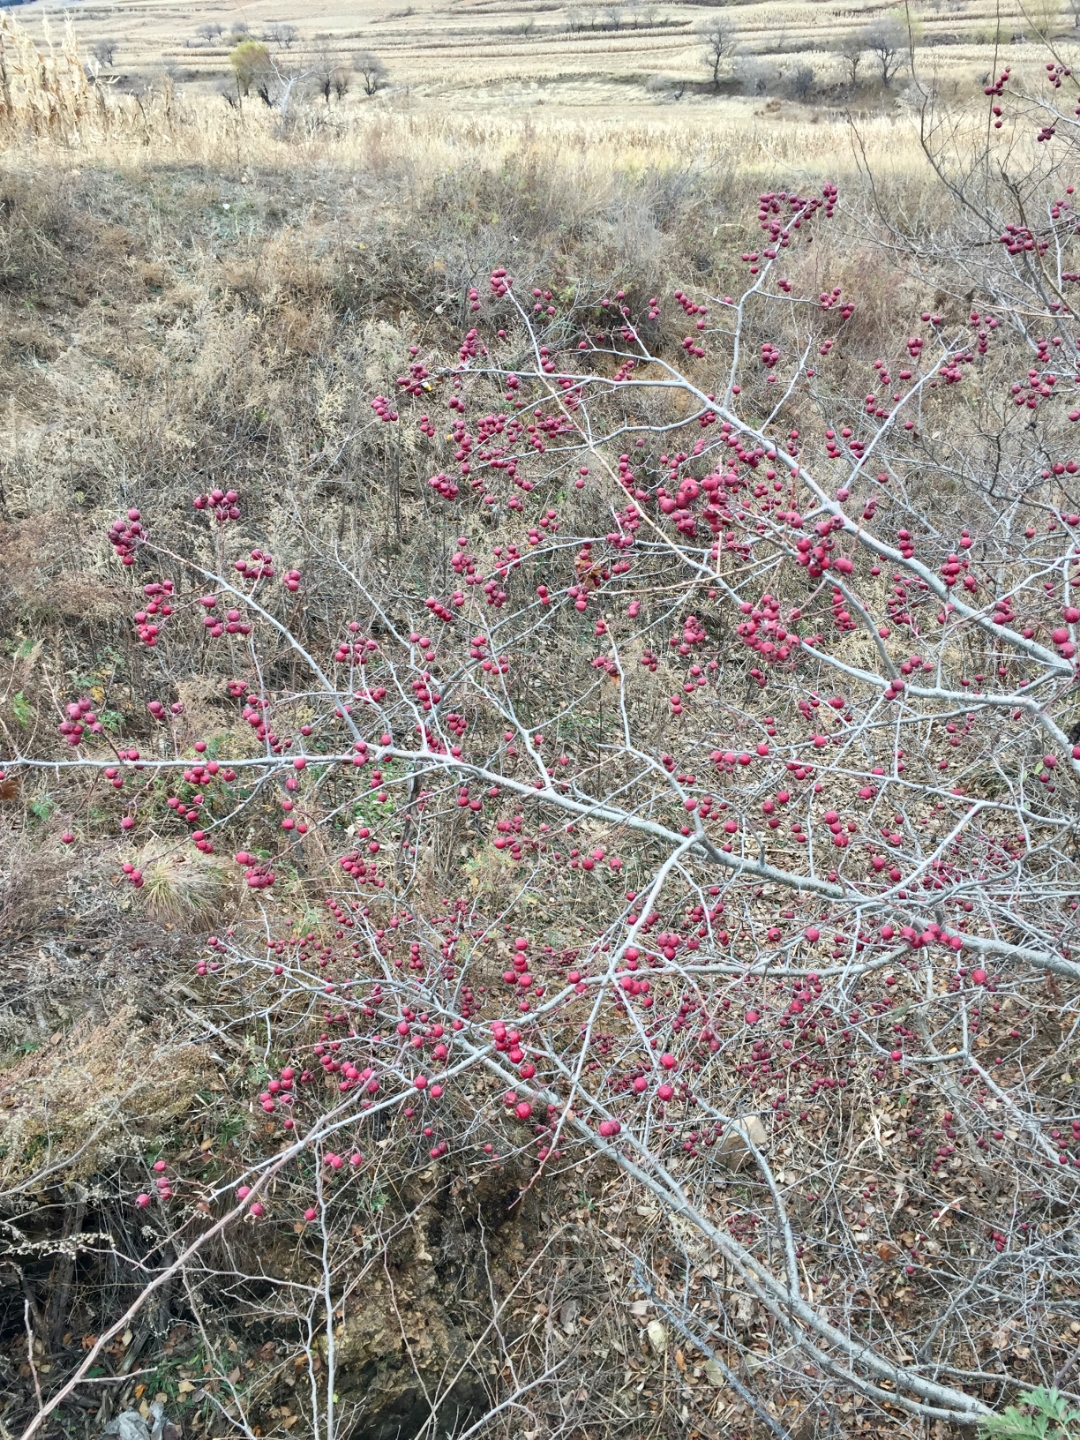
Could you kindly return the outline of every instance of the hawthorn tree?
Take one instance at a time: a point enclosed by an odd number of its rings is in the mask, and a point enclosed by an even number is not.
[[[328,1277],[305,1313],[331,1350],[346,1268],[334,1258],[353,1195],[376,1164],[375,1121],[429,1164],[527,1161],[534,1185],[599,1161],[617,1169],[668,1235],[666,1254],[635,1257],[637,1293],[773,1425],[749,1359],[813,1413],[835,1393],[857,1395],[885,1420],[976,1424],[1017,1374],[996,1362],[1014,1329],[1059,1359],[1059,1311],[1080,1281],[1072,1230],[1080,1168],[1080,1121],[1069,1098],[1080,975],[1075,807],[1080,761],[1077,661],[1080,465],[1071,446],[1080,319],[1067,299],[1078,224],[1069,187],[1048,190],[1039,228],[1008,221],[980,272],[985,301],[906,315],[886,354],[858,354],[859,294],[805,287],[809,245],[839,204],[831,185],[814,194],[763,193],[737,294],[558,293],[497,268],[466,297],[470,323],[452,357],[410,346],[393,394],[371,399],[372,426],[410,431],[429,459],[429,569],[384,568],[302,510],[278,559],[250,523],[241,489],[196,494],[187,522],[129,507],[104,535],[131,586],[133,632],[154,664],[147,745],[113,740],[89,696],[70,696],[49,753],[9,755],[0,779],[50,775],[73,848],[92,814],[112,816],[127,883],[144,890],[143,845],[230,867],[249,899],[193,963],[190,979],[227,1033],[257,1017],[272,1064],[257,1104],[276,1142],[226,1186],[206,1187],[164,1157],[132,1203],[173,1247],[138,1302],[102,1334],[24,1432],[36,1432],[158,1286],[198,1273],[208,1247],[232,1225],[296,1227]],[[192,673],[214,678],[249,741],[189,730],[179,689]],[[318,898],[321,920],[280,926],[274,887]],[[333,1365],[311,1381],[328,1435],[335,1433]]]

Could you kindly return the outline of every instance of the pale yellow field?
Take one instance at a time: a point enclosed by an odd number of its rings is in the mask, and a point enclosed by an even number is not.
[[[86,5],[62,12],[50,0],[38,0],[11,13],[37,36],[47,22],[55,33],[69,14],[82,46],[110,36],[119,42],[114,65],[102,74],[124,84],[168,69],[181,93],[199,94],[220,85],[229,74],[227,34],[212,43],[197,37],[197,27],[215,21],[228,31],[240,21],[259,39],[276,23],[296,24],[300,35],[285,56],[299,70],[320,54],[373,50],[387,66],[391,87],[371,101],[356,89],[329,109],[354,110],[363,104],[393,109],[416,105],[463,110],[550,107],[610,111],[692,108],[734,118],[748,114],[803,121],[811,110],[836,106],[843,77],[838,43],[891,7],[880,0],[767,0],[720,9],[677,3],[556,3],[545,0],[301,0],[258,0],[234,5],[212,0],[182,6],[155,0]],[[1050,34],[1067,60],[1080,51],[1080,35],[1063,0],[932,0],[912,6],[919,74],[955,99],[977,92],[990,68],[1004,64],[1034,79],[1046,55],[1038,32]],[[730,81],[738,75],[741,56],[768,57],[780,75],[801,64],[813,67],[816,91],[805,105],[710,92],[698,28],[717,15],[736,26],[738,54],[724,62],[722,74]],[[887,94],[865,89],[853,97],[855,105],[886,111],[895,108],[910,76],[900,75]],[[658,89],[657,80],[691,81],[678,102]]]

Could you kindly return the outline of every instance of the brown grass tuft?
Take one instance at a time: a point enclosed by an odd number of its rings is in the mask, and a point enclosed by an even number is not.
[[[152,846],[145,849],[135,862],[143,875],[144,883],[141,889],[141,899],[147,914],[158,923],[180,925],[194,929],[203,929],[213,924],[219,915],[229,889],[228,875],[223,865],[210,857],[181,852],[174,847],[167,850]]]
[[[137,1153],[190,1105],[191,1096],[203,1078],[204,1061],[195,1047],[163,1042],[139,1018],[134,1007],[124,1006],[106,1020],[86,1016],[67,1032],[58,1032],[8,1071],[0,1084],[0,1184],[14,1185],[51,1166],[62,1165],[67,1176],[81,1178],[103,1170],[112,1160]]]

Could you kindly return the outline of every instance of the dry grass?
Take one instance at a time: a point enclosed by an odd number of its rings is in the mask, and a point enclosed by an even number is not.
[[[86,1016],[67,1032],[58,1032],[9,1068],[0,1082],[0,1185],[13,1186],[26,1176],[61,1166],[67,1176],[78,1179],[102,1170],[120,1158],[138,1154],[177,1117],[185,1113],[209,1063],[200,1050],[157,1035],[132,1006],[123,1006],[107,1018]]]
[[[385,172],[405,161],[420,174],[453,170],[478,161],[488,169],[529,148],[542,149],[547,160],[572,162],[575,178],[596,182],[619,170],[736,162],[745,171],[796,162],[808,172],[832,173],[837,165],[838,136],[847,134],[846,124],[808,117],[778,127],[755,113],[755,103],[737,97],[691,115],[669,109],[656,114],[560,110],[524,117],[507,108],[472,115],[386,103],[358,107],[337,124],[322,124],[317,110],[309,126],[298,126],[284,141],[274,116],[261,106],[246,106],[240,113],[198,96],[181,105],[165,85],[138,100],[121,93],[102,95],[82,83],[66,48],[43,71],[24,66],[7,115],[10,130],[9,163],[32,143],[37,161],[47,159],[36,142],[51,138],[64,148],[53,163],[70,163],[74,155],[136,167],[169,161],[238,170],[279,166],[286,157]],[[907,116],[870,119],[869,144],[891,164],[902,167],[915,156],[909,142],[897,147],[896,139],[912,130]],[[19,54],[25,53],[26,35],[4,21],[19,37]],[[76,77],[70,91],[64,90],[72,73]]]
[[[828,47],[800,50],[785,26],[762,21],[783,49],[771,66],[771,88],[766,95],[713,94],[703,85],[687,91],[682,104],[657,103],[656,76],[685,79],[700,72],[700,46],[687,34],[673,51],[653,37],[603,42],[588,32],[561,36],[550,66],[526,64],[516,50],[462,42],[473,60],[461,80],[403,84],[371,98],[355,93],[329,105],[303,94],[287,120],[255,99],[231,108],[207,85],[150,65],[136,89],[88,79],[83,43],[92,40],[99,10],[68,24],[61,37],[42,41],[9,15],[0,22],[0,49],[6,73],[0,117],[8,164],[78,174],[72,163],[117,166],[134,175],[163,166],[198,166],[245,183],[251,173],[325,165],[361,188],[404,180],[414,201],[416,189],[468,171],[493,175],[511,164],[543,168],[559,188],[559,209],[594,212],[608,200],[620,177],[638,178],[650,172],[735,171],[747,182],[848,180],[859,172],[849,105],[863,105],[857,119],[859,139],[882,181],[910,181],[923,167],[913,107],[892,91],[839,95],[845,104],[797,104],[781,97],[790,68],[809,62],[825,87],[840,84],[839,60]],[[1003,62],[1004,51],[982,42],[919,50],[921,80],[959,107],[980,91],[986,70]],[[0,258],[0,285],[55,271],[58,249],[47,223],[10,242]],[[1043,67],[1044,47],[1027,43],[1007,49],[1015,77],[1034,82]],[[425,62],[440,67],[456,63],[432,31]],[[634,44],[647,47],[648,69],[618,72]],[[739,6],[740,34],[755,12],[774,6]],[[307,65],[302,46],[285,57],[295,69]],[[305,303],[299,312],[307,326],[321,322]],[[445,86],[453,86],[453,103],[446,103]],[[1068,37],[1057,49],[1068,59]],[[78,285],[78,269],[66,281]]]
[[[401,5],[393,0],[326,0],[297,12],[275,0],[257,0],[242,12],[253,36],[267,31],[277,22],[298,22],[300,34],[286,58],[298,68],[315,63],[326,46],[338,51],[375,50],[385,59],[399,102],[494,108],[510,101],[598,107],[617,113],[657,103],[644,84],[655,73],[706,79],[696,29],[710,10],[694,3],[561,5],[539,11],[518,1],[460,0]],[[216,20],[229,30],[238,16],[210,5],[181,8],[158,0],[117,8],[105,4],[74,15],[77,34],[88,46],[108,35],[121,39],[114,65],[103,72],[109,78],[146,77],[167,67],[188,87],[207,90],[227,75],[228,35],[210,43],[197,37],[198,26]],[[1037,48],[1014,40],[1044,30],[1068,42],[1074,35],[1070,13],[1057,0],[1008,0],[1000,5],[984,0],[932,0],[912,6],[922,69],[936,69],[970,88],[993,61],[995,36],[1021,68],[1038,66]],[[890,7],[877,0],[793,3],[788,0],[759,0],[726,12],[738,28],[742,48],[749,53],[813,63],[828,84],[837,81],[828,57],[842,39]]]
[[[204,930],[211,927],[219,916],[228,890],[228,875],[223,865],[205,856],[181,852],[177,846],[167,847],[154,845],[145,848],[133,861],[142,873],[144,881],[140,896],[148,915],[160,924],[182,925],[189,930]]]
[[[738,64],[732,58],[723,65],[724,96],[712,95],[698,28],[715,11],[697,3],[562,5],[539,11],[516,0],[396,5],[393,0],[332,0],[291,13],[277,0],[258,0],[242,12],[251,36],[270,35],[278,22],[298,22],[298,40],[279,54],[283,68],[310,76],[329,54],[344,58],[362,49],[377,53],[389,69],[390,89],[371,99],[356,82],[345,99],[315,105],[319,127],[341,128],[369,110],[473,114],[528,110],[556,109],[559,119],[578,112],[629,122],[658,108],[688,110],[706,124],[743,123],[762,103],[737,93]],[[210,5],[180,8],[158,0],[132,5],[101,5],[72,13],[70,39],[49,32],[47,19],[32,13],[25,22],[49,65],[67,68],[76,43],[90,56],[96,43],[109,36],[120,40],[113,64],[90,63],[96,85],[82,80],[81,112],[89,113],[103,91],[137,97],[169,87],[179,101],[213,97],[231,82],[229,33],[238,16]],[[1051,35],[1067,60],[1080,35],[1061,0],[928,0],[912,6],[918,72],[955,100],[980,94],[985,73],[1006,59],[1018,78],[1036,80],[1042,59],[1041,35]],[[799,65],[814,69],[814,103],[857,105],[890,114],[907,80],[902,74],[886,93],[867,83],[870,60],[855,95],[845,90],[839,48],[844,40],[891,7],[880,0],[790,3],[786,0],[759,0],[721,12],[738,31],[738,54],[770,61],[773,93]],[[654,84],[656,77],[689,82],[679,108]],[[798,125],[811,118],[813,106],[786,104],[782,119]],[[61,128],[67,120],[45,104],[35,121],[41,128]],[[197,28],[210,20],[223,24],[225,33],[212,43],[198,37]],[[9,44],[17,70],[22,64],[20,44]]]
[[[63,846],[53,837],[32,842],[6,818],[0,820],[0,949],[13,946],[18,940],[30,934],[56,909],[58,901],[65,894],[65,880],[70,861],[65,855]],[[18,796],[0,804],[0,810],[14,812]]]

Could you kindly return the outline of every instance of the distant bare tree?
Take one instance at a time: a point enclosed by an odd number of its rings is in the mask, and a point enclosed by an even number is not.
[[[864,27],[860,34],[863,48],[872,54],[880,74],[883,86],[887,87],[903,65],[908,47],[908,34],[902,21],[894,16],[885,15],[877,18]]]
[[[720,70],[723,60],[733,52],[738,34],[734,26],[726,16],[718,14],[702,23],[698,30],[698,36],[705,46],[705,63],[711,70],[714,89],[720,90]]]
[[[104,66],[112,66],[114,62],[116,53],[119,47],[119,41],[113,38],[105,38],[95,42],[93,48],[93,54],[98,63]]]
[[[196,31],[197,37],[204,40],[209,44],[211,44],[224,33],[224,27],[221,23],[215,22],[207,22],[199,26]]]
[[[361,77],[365,93],[370,97],[388,83],[388,73],[386,67],[379,57],[370,52],[365,51],[356,53],[353,58],[353,68]]]
[[[857,83],[857,72],[864,55],[864,43],[860,34],[846,36],[841,42],[838,52],[849,83],[854,88]]]
[[[317,92],[329,103],[334,90],[334,74],[344,63],[340,54],[332,49],[327,42],[323,41],[315,46],[309,59],[307,70],[307,74]]]
[[[265,38],[271,43],[290,50],[299,37],[299,31],[296,25],[278,22],[267,27]]]
[[[317,90],[329,104],[333,94],[341,101],[347,93],[352,79],[353,67],[348,58],[325,42],[315,47],[306,73],[313,81]]]

